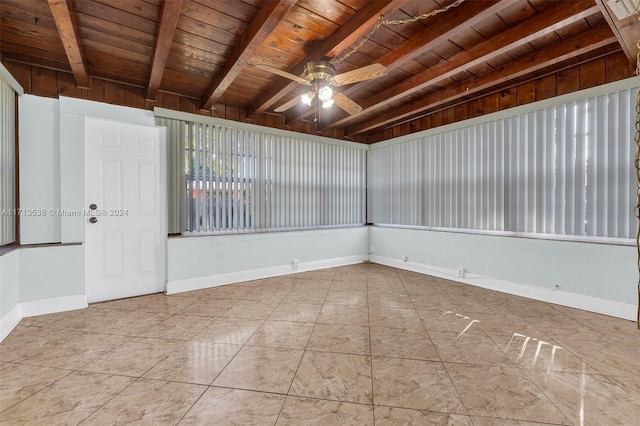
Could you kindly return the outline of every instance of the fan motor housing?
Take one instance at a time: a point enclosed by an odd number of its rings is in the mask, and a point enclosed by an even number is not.
[[[331,82],[335,75],[335,70],[334,66],[330,63],[326,61],[311,61],[306,64],[304,69],[305,77],[308,81],[312,82],[321,81]]]

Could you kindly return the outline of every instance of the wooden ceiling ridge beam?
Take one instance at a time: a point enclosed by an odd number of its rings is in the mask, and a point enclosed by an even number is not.
[[[517,0],[491,0],[489,1],[473,1],[465,3],[451,10],[440,19],[436,19],[423,30],[408,39],[376,60],[391,71],[405,64],[451,38],[465,31],[469,28],[483,21],[508,6],[514,4]],[[367,84],[363,82],[358,84]]]
[[[618,20],[604,0],[595,0],[596,3],[609,26],[615,35],[622,49],[629,60],[635,66],[637,59],[636,57],[639,51],[638,40],[638,33],[640,33],[640,22],[635,14],[621,20]]]
[[[463,51],[444,61],[437,64],[420,73],[416,74],[368,99],[360,105],[364,108],[360,114],[347,116],[324,126],[323,130],[343,125],[356,119],[361,115],[386,106],[431,86],[484,62],[490,61],[496,57],[555,31],[599,12],[599,8],[590,1],[559,4],[500,33],[474,46],[472,50]]]
[[[293,67],[289,72],[295,75],[302,75],[306,63],[320,59],[326,56],[333,57],[339,54],[353,44],[376,24],[380,16],[390,13],[400,8],[410,0],[377,0],[369,1],[331,35],[317,44],[306,57]],[[248,116],[253,116],[263,112],[292,90],[298,87],[298,83],[284,81],[276,85],[255,102],[253,108],[248,111]]]
[[[183,0],[165,0],[161,9],[156,33],[154,51],[148,84],[146,90],[146,99],[155,102],[162,79],[177,26],[178,21],[182,8]]]
[[[506,65],[476,77],[468,79],[433,93],[423,98],[367,121],[355,125],[346,129],[346,134],[350,136],[355,135],[385,126],[402,120],[424,111],[470,95],[528,74],[532,73],[612,44],[617,44],[617,40],[607,25],[601,25],[589,31],[581,33],[565,40],[524,56]]]
[[[266,1],[251,22],[238,47],[228,59],[223,68],[214,78],[210,87],[201,99],[202,109],[208,110],[218,101],[240,73],[243,68],[254,55],[256,51],[264,42],[289,11],[295,4],[298,0],[281,0],[277,1]]]
[[[387,68],[389,72],[403,65],[471,27],[483,21],[508,6],[514,4],[517,0],[492,0],[490,1],[473,1],[464,3],[448,12],[440,18],[429,24],[425,29],[414,35],[380,57],[376,60]],[[286,124],[294,123],[313,114],[313,110],[300,114],[293,111],[285,115]],[[369,82],[360,82],[342,91],[345,95],[349,95]]]
[[[77,87],[86,88],[90,88],[90,77],[87,69],[84,51],[81,44],[76,17],[73,12],[73,8],[70,0],[48,0],[49,7],[52,13],[57,29],[75,79]]]

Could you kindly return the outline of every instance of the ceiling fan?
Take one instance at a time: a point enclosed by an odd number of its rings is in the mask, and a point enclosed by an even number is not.
[[[332,87],[342,86],[372,79],[385,75],[387,71],[386,67],[378,63],[373,64],[340,74],[336,74],[334,65],[327,61],[309,61],[304,68],[304,78],[278,69],[265,64],[251,64],[257,68],[270,72],[311,87],[308,92],[285,103],[274,110],[276,112],[284,112],[301,102],[309,107],[316,96],[323,108],[327,108],[335,104],[352,116],[362,111],[362,107],[342,93],[334,93]]]

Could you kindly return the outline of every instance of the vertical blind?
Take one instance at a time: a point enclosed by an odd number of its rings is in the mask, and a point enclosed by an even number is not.
[[[366,150],[354,144],[334,144],[311,140],[302,135],[290,136],[228,125],[201,123],[159,117],[156,123],[167,127],[170,232],[216,233],[315,228],[328,226],[363,225],[365,217],[365,184]]]
[[[455,229],[503,231],[525,234],[551,234],[572,236],[634,239],[637,227],[633,209],[635,204],[634,139],[635,100],[638,88],[632,88],[554,106],[392,145],[374,147],[368,154],[368,221],[379,224],[418,226]]]
[[[9,244],[15,242],[15,225],[16,221],[15,208],[15,177],[16,173],[15,168],[15,91],[1,75],[0,78],[0,213],[0,246]]]

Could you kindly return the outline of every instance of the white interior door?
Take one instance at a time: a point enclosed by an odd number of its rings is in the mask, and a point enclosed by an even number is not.
[[[166,235],[164,194],[163,145],[160,128],[119,123],[87,117],[86,126],[85,164],[86,210],[86,235],[85,255],[88,302],[95,302],[165,291],[165,253]]]

